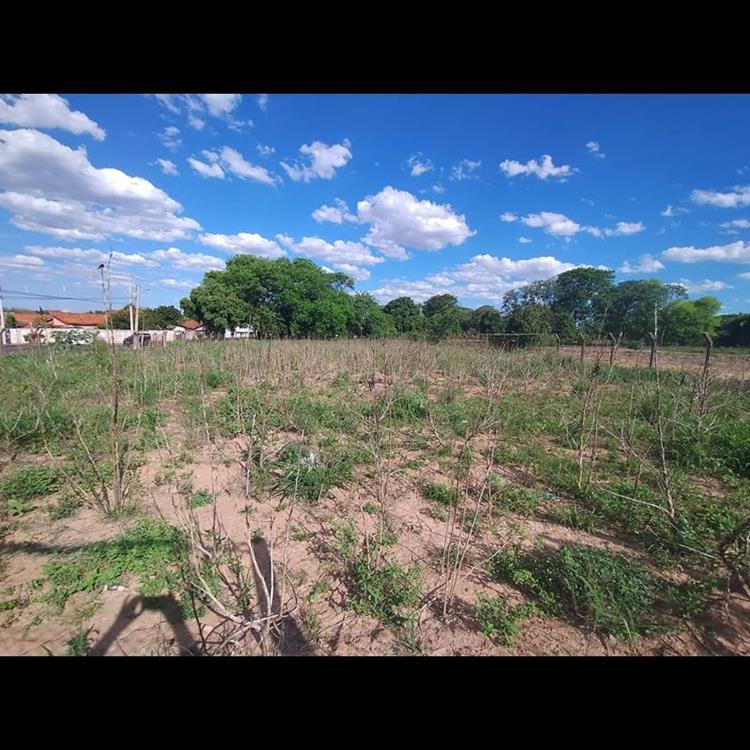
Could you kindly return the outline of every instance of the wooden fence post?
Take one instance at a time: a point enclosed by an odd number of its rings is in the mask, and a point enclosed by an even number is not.
[[[584,362],[585,348],[585,338],[583,334],[579,332],[579,336],[581,340],[581,349],[580,360],[582,364]]]
[[[651,343],[651,350],[650,355],[649,368],[654,368],[656,361],[656,354],[657,340],[653,333],[649,332],[646,335]]]
[[[560,335],[555,333],[554,335],[556,343],[556,353],[559,354],[560,348]]]
[[[703,335],[706,341],[706,351],[704,365],[704,378],[707,377],[713,345],[713,341],[711,337],[708,333],[704,332]]]
[[[606,335],[610,341],[610,351],[609,364],[611,368],[613,364],[615,351],[617,342],[613,334],[611,332]]]

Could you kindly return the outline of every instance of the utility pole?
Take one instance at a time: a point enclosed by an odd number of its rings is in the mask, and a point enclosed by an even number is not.
[[[129,285],[129,315],[130,331],[132,335],[134,332],[133,303],[133,292],[132,285]]]
[[[2,290],[0,286],[0,331],[5,329],[5,319],[3,306]],[[2,342],[0,340],[0,345]]]

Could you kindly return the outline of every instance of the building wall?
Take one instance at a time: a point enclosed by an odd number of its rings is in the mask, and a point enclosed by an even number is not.
[[[108,344],[111,334],[116,345],[121,345],[126,338],[131,335],[131,331],[124,329],[116,329],[110,332],[106,329],[92,329],[83,327],[72,329],[62,329],[58,327],[43,328],[39,331],[45,334],[45,343],[52,343],[53,335],[63,330],[82,330],[96,332],[97,338]],[[32,330],[28,328],[10,328],[3,333],[2,344],[25,345],[29,343],[24,339]],[[152,337],[151,345],[158,345],[167,343],[178,339],[175,331],[151,330],[145,332],[150,333]],[[191,340],[195,338],[195,331],[187,331],[184,340]]]

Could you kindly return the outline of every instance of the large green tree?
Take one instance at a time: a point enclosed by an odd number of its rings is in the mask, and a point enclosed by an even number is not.
[[[663,333],[662,340],[664,344],[686,345],[700,343],[704,332],[714,337],[719,323],[717,314],[721,307],[720,301],[714,297],[706,296],[692,301],[686,300],[677,300],[668,305],[664,311],[662,325]]]
[[[512,310],[506,319],[506,331],[509,333],[522,334],[519,338],[519,344],[524,345],[537,341],[550,334],[552,325],[552,312],[549,306],[534,304],[522,304]]]
[[[431,297],[423,304],[422,309],[425,319],[425,330],[429,339],[434,342],[447,337],[460,334],[462,330],[462,323],[467,317],[458,306],[456,297],[449,294],[442,294]]]
[[[228,260],[224,271],[209,271],[203,281],[181,304],[186,315],[202,321],[211,332],[219,333],[239,325],[252,324],[260,337],[331,337],[347,335],[353,326],[355,318],[355,305],[348,291],[353,288],[354,281],[344,273],[328,273],[311,261],[304,258],[268,260],[248,255],[238,255]]]
[[[454,295],[446,294],[436,295],[428,299],[422,306],[422,312],[425,317],[429,318],[448,309],[455,309],[458,305],[458,300]]]
[[[384,306],[383,311],[390,317],[397,332],[403,334],[418,332],[424,330],[424,319],[422,315],[421,307],[409,297],[400,297],[392,300]]]
[[[181,307],[186,317],[195,319],[201,322],[209,333],[216,334],[223,334],[226,329],[232,329],[237,326],[245,324],[249,321],[252,307],[250,303],[244,299],[240,295],[227,280],[226,271],[209,271],[199,286],[192,289],[189,297],[184,298],[181,302]]]
[[[504,321],[502,316],[496,308],[488,305],[483,305],[472,311],[471,318],[471,328],[478,333],[483,334],[491,334],[502,333],[504,330]]]
[[[176,307],[163,305],[155,308],[143,308],[140,314],[139,326],[143,329],[149,329],[164,330],[172,326],[178,325],[183,318],[182,314]]]
[[[562,336],[569,333],[567,321],[571,321],[574,329],[582,329],[589,333],[595,332],[603,320],[614,289],[614,271],[609,269],[601,269],[590,267],[581,267],[559,274],[554,280],[553,286],[554,292],[551,307]]]
[[[351,326],[351,333],[358,336],[375,337],[382,337],[396,334],[396,330],[393,320],[383,310],[372,295],[366,292],[357,294],[352,297],[353,307],[353,320]]]
[[[659,321],[670,303],[676,300],[686,298],[686,291],[681,285],[665,284],[655,279],[622,282],[613,289],[608,305],[603,330],[617,334],[622,331],[628,340],[640,340],[649,332],[653,332],[655,310]],[[662,323],[658,322],[659,330],[663,330]]]
[[[750,314],[720,315],[716,342],[717,346],[750,347]]]

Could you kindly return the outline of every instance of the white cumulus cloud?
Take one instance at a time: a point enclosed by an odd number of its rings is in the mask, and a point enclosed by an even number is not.
[[[500,163],[500,168],[509,178],[521,175],[534,175],[540,179],[545,180],[551,177],[563,180],[576,172],[576,169],[568,165],[555,166],[550,155],[544,154],[541,159],[541,163],[533,159],[525,163],[522,163],[515,160],[505,160]]]
[[[705,279],[703,281],[693,282],[683,278],[678,283],[684,287],[688,293],[701,293],[722,291],[728,289],[733,289],[734,287],[722,281]]]
[[[110,255],[109,251],[94,249],[85,249],[74,247],[44,246],[31,245],[24,249],[33,255],[55,260],[82,262],[89,262],[93,265],[108,262]],[[157,266],[156,262],[139,253],[125,253],[117,251],[112,251],[111,256],[114,265],[132,265],[148,267]]]
[[[701,190],[697,189],[693,190],[690,197],[692,201],[700,205],[710,205],[725,208],[730,208],[746,206],[750,205],[750,185],[746,186],[736,186],[729,192],[721,192]]]
[[[634,264],[626,260],[618,270],[622,273],[626,274],[645,273],[653,273],[663,269],[665,266],[659,260],[648,254],[640,256],[637,263]]]
[[[577,266],[549,256],[515,260],[505,257],[499,258],[488,253],[473,256],[470,261],[443,272],[431,274],[420,280],[391,279],[372,292],[382,302],[401,296],[409,296],[421,303],[435,294],[453,294],[461,300],[476,300],[484,303],[499,304],[508,290],[522,286],[531,281],[550,278]]]
[[[313,211],[312,216],[317,223],[328,222],[341,224],[345,221],[352,222],[358,221],[357,216],[350,213],[348,206],[342,199],[336,198],[333,206],[324,205]]]
[[[540,213],[530,214],[520,220],[527,226],[533,228],[541,228],[545,233],[555,236],[569,238],[582,230],[582,226],[563,214],[543,211]]]
[[[474,161],[467,159],[462,159],[458,164],[453,167],[451,174],[450,179],[454,181],[461,181],[471,179],[476,179],[480,176],[476,173],[481,165],[481,161]]]
[[[419,200],[413,194],[388,186],[376,194],[367,197],[357,203],[357,214],[360,222],[369,224],[370,228],[363,241],[381,250],[385,256],[403,259],[407,257],[406,246],[421,250],[436,251],[450,245],[458,246],[476,233],[468,227],[464,215],[456,214],[449,204],[439,204],[426,200]]]
[[[200,253],[187,253],[175,247],[169,247],[171,248],[155,251],[150,254],[151,258],[164,264],[168,264],[180,269],[187,270],[203,271],[214,270],[220,270],[224,268],[225,263],[222,259],[212,256]]]
[[[318,259],[333,263],[345,262],[360,265],[374,265],[384,262],[383,258],[373,254],[372,250],[362,243],[337,240],[333,242],[329,242],[319,237],[311,236],[305,236],[298,242],[294,242],[293,238],[287,235],[280,234],[275,237],[282,244],[292,251],[310,258]]]
[[[248,254],[269,259],[284,257],[286,253],[275,240],[270,240],[257,233],[240,232],[232,235],[213,233],[207,233],[199,235],[198,240],[203,244],[229,253],[240,254]]]
[[[171,125],[165,127],[161,132],[157,134],[163,145],[169,150],[174,151],[183,143],[179,136],[181,131],[175,126]]]
[[[213,178],[224,179],[225,175],[221,167],[218,163],[212,163],[208,164],[192,157],[188,157],[187,161],[190,166],[196,173],[205,178]]]
[[[228,115],[232,112],[239,106],[241,99],[241,94],[225,94],[201,94],[200,96],[205,104],[208,111],[213,117],[220,117]]]
[[[706,261],[721,262],[750,263],[750,244],[741,240],[722,246],[713,246],[705,248],[696,248],[692,246],[672,247],[664,251],[661,255],[662,259],[684,263],[692,263]]]
[[[85,147],[71,149],[45,134],[35,130],[21,129],[17,130],[0,130],[0,187],[6,191],[0,194],[0,205],[11,211],[13,224],[23,229],[45,233],[67,239],[88,239],[99,240],[109,236],[123,235],[141,239],[164,241],[190,237],[200,226],[195,220],[180,216],[183,207],[165,192],[143,178],[129,175],[118,169],[96,167],[89,161]]]
[[[178,170],[176,164],[170,160],[158,158],[157,157],[156,162],[161,168],[163,173],[169,175],[178,175]]]
[[[245,160],[241,153],[235,149],[225,146],[220,150],[220,156],[221,162],[225,169],[238,177],[273,186],[281,182],[282,179],[272,173],[264,167],[255,165]]]
[[[190,290],[198,286],[197,282],[193,282],[186,280],[182,280],[170,278],[165,278],[167,279],[162,279],[158,282],[163,286],[170,288],[183,289]]]
[[[281,161],[281,166],[292,180],[308,182],[313,179],[319,178],[324,179],[331,179],[335,174],[336,169],[343,167],[352,157],[351,144],[348,139],[344,139],[342,143],[330,146],[320,141],[316,141],[311,144],[302,145],[299,150],[301,154],[307,158],[309,163],[305,164],[296,163],[291,165]]]
[[[17,96],[9,95],[0,95],[0,123],[27,128],[46,129],[62,129],[78,135],[87,134],[100,141],[105,139],[106,131],[82,112],[71,110],[67,100],[56,94],[22,94]]]
[[[721,226],[725,228],[729,228],[733,227],[741,229],[750,229],[750,220],[746,219],[737,219],[732,221],[723,223]]]
[[[14,255],[0,256],[0,267],[15,269],[30,269],[38,268],[44,265],[44,261],[40,258],[21,254],[12,254]]]

